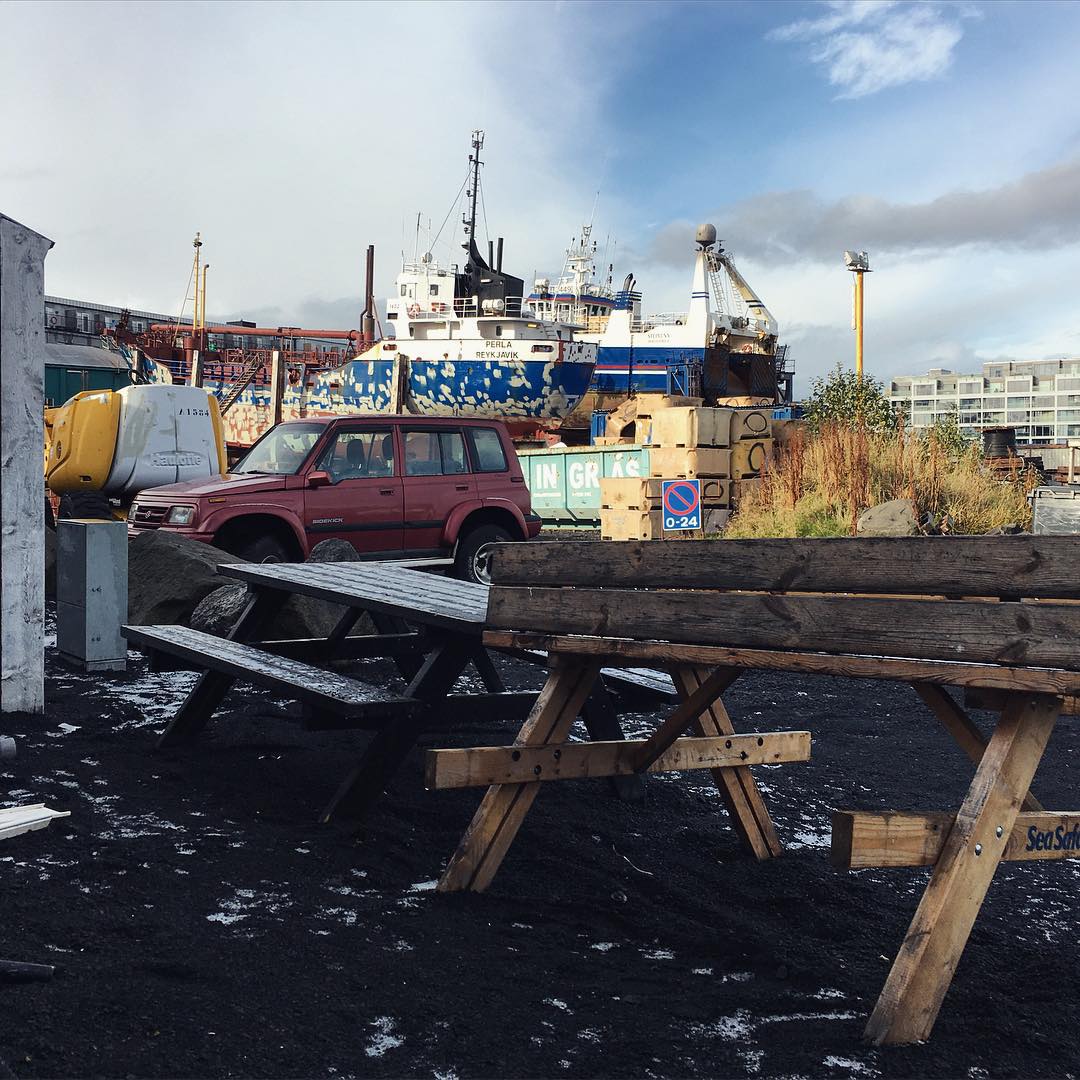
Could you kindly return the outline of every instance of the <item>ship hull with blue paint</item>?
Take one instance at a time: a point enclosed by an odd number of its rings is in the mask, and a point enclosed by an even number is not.
[[[286,363],[287,376],[281,404],[282,420],[318,415],[339,415],[407,412],[422,416],[492,417],[507,421],[556,423],[568,416],[586,392],[593,374],[595,347],[581,349],[584,359],[560,359],[558,350],[536,359],[507,356],[497,361],[473,358],[424,360],[405,353],[405,341],[377,343],[370,351],[338,367],[305,372]],[[224,416],[227,442],[247,446],[272,423],[272,388],[266,375],[246,388]],[[204,375],[203,387],[220,398],[227,394],[234,374],[208,363]]]

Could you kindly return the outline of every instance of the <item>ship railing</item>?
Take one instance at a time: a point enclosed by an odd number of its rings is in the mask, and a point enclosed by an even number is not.
[[[687,321],[687,312],[669,312],[654,314],[631,322],[631,329],[635,332],[645,332],[655,327],[685,325]]]
[[[460,317],[509,317],[514,318],[532,315],[533,310],[524,296],[502,298],[502,309],[497,311],[494,306],[500,301],[485,301],[478,303],[476,298],[456,298],[453,302],[453,313]],[[429,314],[421,311],[417,317],[440,317],[441,313]]]

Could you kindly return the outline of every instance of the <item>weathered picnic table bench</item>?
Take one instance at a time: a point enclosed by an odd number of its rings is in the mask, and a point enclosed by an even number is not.
[[[833,823],[833,860],[846,867],[933,865],[931,878],[865,1031],[874,1043],[906,1043],[928,1037],[998,863],[1004,859],[1075,857],[1080,848],[1041,839],[1073,831],[1078,814],[1045,811],[1028,790],[1065,696],[1080,693],[1080,544],[1070,536],[950,538],[709,541],[683,545],[643,543],[505,545],[494,549],[486,642],[491,647],[544,650],[552,657],[548,682],[512,746],[428,751],[428,785],[432,787],[491,786],[439,882],[440,890],[484,889],[491,881],[544,781],[660,769],[711,768],[742,841],[760,859],[780,853],[779,841],[748,766],[808,758],[808,732],[735,735],[720,696],[745,670],[769,670],[909,682],[977,766],[960,809],[888,814],[836,811]],[[648,739],[615,744],[566,743],[570,721],[603,664],[665,665],[683,701]],[[991,691],[1002,713],[988,741],[948,690],[947,686]]]
[[[264,686],[305,705],[305,726],[314,729],[374,728],[377,732],[320,817],[324,822],[336,817],[360,818],[370,809],[424,731],[495,716],[505,719],[524,715],[536,699],[536,692],[507,692],[481,640],[486,616],[488,587],[386,563],[222,564],[217,572],[248,585],[248,604],[227,639],[181,626],[125,626],[126,639],[145,650],[175,657],[202,673],[158,741],[163,748],[192,740],[203,729],[237,681]],[[344,606],[344,614],[326,639],[264,641],[276,615],[294,593]],[[392,658],[409,684],[401,694],[392,693],[347,674],[325,669],[332,661],[383,656]],[[597,688],[583,708],[583,718],[593,738],[618,739],[623,736],[614,709],[602,686]],[[471,663],[484,683],[486,694],[450,694],[457,680]],[[371,615],[377,634],[348,636],[364,613]],[[624,795],[640,791],[640,780],[631,777],[619,781]],[[641,674],[635,679],[654,691],[661,688]]]

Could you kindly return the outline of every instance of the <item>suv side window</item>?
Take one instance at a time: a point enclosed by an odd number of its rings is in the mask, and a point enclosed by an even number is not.
[[[475,471],[480,473],[506,471],[508,467],[505,454],[499,434],[495,429],[468,427],[467,431],[470,444],[470,449]]]
[[[394,432],[386,427],[362,429],[350,428],[339,430],[332,442],[320,458],[315,468],[327,471],[334,483],[347,479],[394,476]]]
[[[467,472],[464,441],[461,431],[433,430],[402,430],[405,448],[405,475],[410,476],[461,474]]]

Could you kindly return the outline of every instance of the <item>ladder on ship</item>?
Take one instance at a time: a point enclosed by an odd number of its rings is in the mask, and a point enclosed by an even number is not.
[[[706,253],[708,275],[713,296],[718,312],[730,315],[735,314],[732,303],[724,287],[723,272],[721,263],[711,251]]]
[[[218,403],[220,412],[223,416],[239,398],[245,389],[250,385],[264,365],[263,357],[256,355],[248,360],[241,373],[225,393]]]

